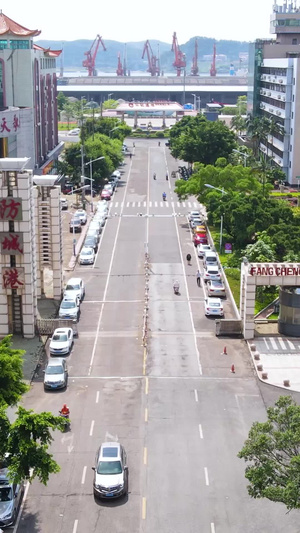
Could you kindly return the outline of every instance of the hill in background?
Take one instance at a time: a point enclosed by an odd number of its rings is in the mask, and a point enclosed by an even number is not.
[[[203,60],[203,56],[207,56],[212,55],[214,42],[216,46],[217,55],[222,55],[227,56],[227,60],[223,59],[222,65],[233,63],[237,67],[239,63],[239,53],[248,54],[249,43],[245,42],[226,40],[217,41],[211,38],[198,37],[198,60],[200,71],[207,68],[209,64],[207,59]],[[36,43],[44,48],[59,49],[63,49],[63,58],[64,70],[72,69],[70,70],[82,69],[82,62],[85,57],[84,53],[91,48],[93,41],[87,40],[63,41],[55,41],[37,40]],[[109,40],[105,40],[104,43],[107,50],[105,52],[100,44],[96,60],[96,69],[107,72],[115,72],[117,67],[117,58],[120,51],[122,63],[123,63],[125,44],[117,41]],[[142,56],[144,46],[144,42],[126,42],[127,64],[127,68],[131,71],[146,71],[148,66],[146,58],[143,61]],[[174,54],[171,50],[171,44],[155,40],[150,40],[153,54],[157,56],[159,51],[161,69],[166,72],[175,72],[174,68],[172,64],[174,60]],[[186,54],[187,72],[190,73],[195,46],[195,37],[190,39],[187,43],[180,45],[180,50]],[[59,58],[56,66],[60,66]],[[247,68],[247,64],[243,63],[243,67]]]

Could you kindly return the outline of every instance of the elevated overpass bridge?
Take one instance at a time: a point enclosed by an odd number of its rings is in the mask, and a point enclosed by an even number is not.
[[[116,99],[143,101],[164,100],[176,101],[182,104],[189,102],[193,103],[195,96],[200,97],[201,103],[201,107],[212,101],[228,104],[235,104],[238,96],[246,95],[248,88],[248,77],[228,76],[204,77],[180,76],[182,77],[173,76],[150,77],[144,76],[128,76],[124,77],[112,76],[98,76],[96,77],[68,77],[58,78],[57,82],[59,91],[63,92],[67,96],[71,96],[79,98],[84,97],[88,100],[92,99],[99,103],[107,99],[111,96]]]

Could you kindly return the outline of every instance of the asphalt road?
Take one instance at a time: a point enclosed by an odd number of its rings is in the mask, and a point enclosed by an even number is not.
[[[67,392],[44,393],[41,375],[24,399],[25,406],[40,411],[46,410],[56,413],[65,401],[71,409],[71,432],[54,435],[52,453],[61,466],[61,473],[52,476],[46,488],[35,482],[30,486],[17,531],[21,533],[91,533],[101,531],[121,533],[238,533],[277,532],[294,533],[300,531],[297,514],[287,515],[283,506],[250,499],[247,493],[243,462],[236,457],[253,421],[265,419],[265,405],[276,399],[281,392],[257,383],[244,341],[233,339],[226,341],[227,355],[223,355],[224,341],[215,337],[214,320],[204,316],[204,288],[196,285],[198,263],[186,218],[188,208],[177,208],[177,199],[172,191],[175,180],[165,181],[166,168],[170,174],[178,165],[164,145],[158,146],[157,141],[137,140],[134,156],[126,164],[120,185],[113,199],[113,207],[103,233],[94,267],[77,267],[76,274],[86,281],[86,297],[82,304],[78,338],[68,359],[69,381]],[[119,440],[126,448],[129,464],[129,496],[122,501],[96,503],[93,497],[91,469],[98,446],[105,440]],[[146,328],[147,350],[142,343],[145,308],[147,313]],[[180,295],[175,296],[171,287],[176,278],[180,283]],[[232,305],[226,300],[225,316],[233,316]],[[192,266],[186,265],[185,256],[190,251],[192,255]],[[167,192],[167,203],[160,201],[163,190]],[[145,253],[149,253],[149,272],[145,264]],[[152,177],[154,170],[158,176],[155,182]],[[234,363],[236,373],[229,372]]]

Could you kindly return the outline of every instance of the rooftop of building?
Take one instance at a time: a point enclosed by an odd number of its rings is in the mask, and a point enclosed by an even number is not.
[[[39,30],[31,30],[25,27],[14,21],[8,17],[0,9],[0,35],[2,36],[8,34],[12,34],[16,36],[23,37],[32,37],[40,35],[41,31]]]

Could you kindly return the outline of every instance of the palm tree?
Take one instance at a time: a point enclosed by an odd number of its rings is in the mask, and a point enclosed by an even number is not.
[[[280,123],[275,121],[273,117],[270,119],[269,120],[270,124],[269,125],[269,134],[271,135],[272,139],[271,158],[272,162],[273,160],[273,148],[274,136],[277,137],[277,135],[282,135],[282,137],[285,133],[284,127]]]

